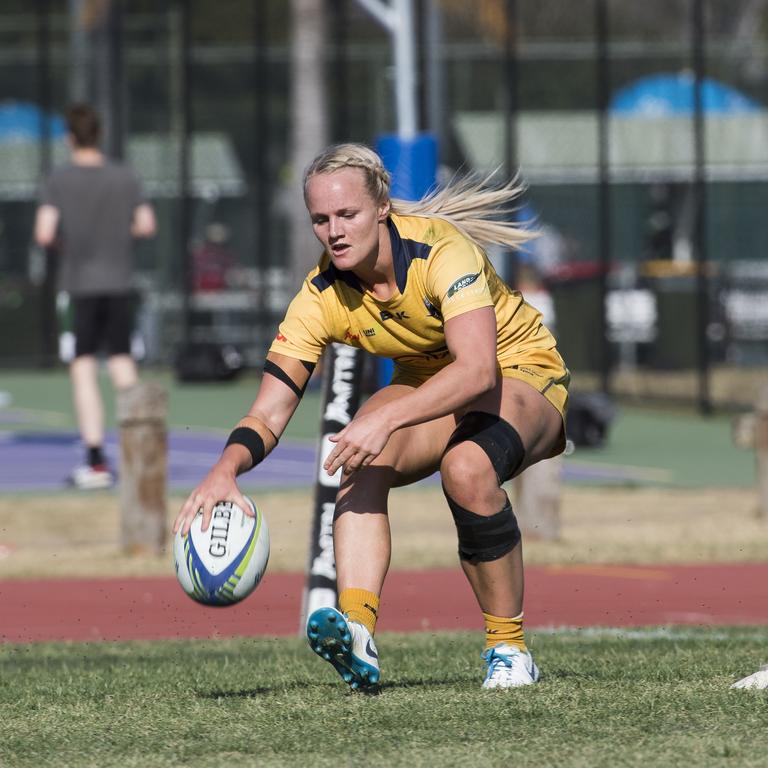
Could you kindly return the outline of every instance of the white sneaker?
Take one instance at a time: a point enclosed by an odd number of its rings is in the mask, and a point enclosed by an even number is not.
[[[68,482],[75,487],[82,490],[93,490],[110,488],[114,484],[114,479],[113,475],[105,465],[89,466],[91,465],[83,465],[75,468],[69,477]]]
[[[363,689],[378,684],[380,674],[377,650],[371,634],[365,626],[357,622],[349,621],[346,616],[334,608],[326,607],[318,609],[311,614],[307,623],[307,635],[311,648],[320,656],[330,662],[345,681],[354,689]]]
[[[768,664],[758,671],[732,684],[730,687],[737,689],[768,689]]]
[[[498,688],[510,688],[533,684],[539,680],[539,671],[530,653],[522,651],[517,647],[506,644],[500,644],[483,652],[482,657],[487,663],[487,673],[481,688],[487,689]]]

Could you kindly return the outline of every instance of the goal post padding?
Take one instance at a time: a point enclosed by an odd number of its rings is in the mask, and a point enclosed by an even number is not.
[[[360,349],[342,344],[334,343],[327,348],[323,358],[322,409],[321,413],[319,446],[316,467],[312,523],[304,593],[300,621],[300,632],[304,631],[307,617],[317,608],[336,605],[337,596],[336,575],[332,530],[336,496],[340,483],[341,469],[330,477],[323,468],[323,463],[333,448],[330,437],[345,427],[351,420],[359,406],[362,390],[364,355]]]

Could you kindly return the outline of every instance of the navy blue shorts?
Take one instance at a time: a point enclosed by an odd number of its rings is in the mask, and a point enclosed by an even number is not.
[[[108,355],[131,354],[131,337],[133,329],[135,298],[133,294],[114,295],[76,296],[72,297],[73,326],[75,338],[75,357],[86,355],[94,355],[103,351]]]

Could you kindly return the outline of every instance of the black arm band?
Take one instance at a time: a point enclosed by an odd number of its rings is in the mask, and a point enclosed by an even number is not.
[[[263,371],[264,373],[268,373],[284,383],[300,398],[303,396],[305,387],[299,387],[288,375],[285,371],[272,361],[266,360],[264,364]]]
[[[261,462],[265,458],[266,454],[265,444],[259,433],[252,429],[245,427],[236,427],[232,432],[229,437],[225,447],[234,444],[242,445],[248,449],[252,458],[251,469]]]

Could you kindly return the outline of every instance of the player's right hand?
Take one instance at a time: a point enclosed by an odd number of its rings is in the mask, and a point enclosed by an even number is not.
[[[253,515],[252,509],[241,493],[236,482],[236,473],[229,465],[220,460],[209,472],[202,482],[192,491],[182,506],[173,524],[173,534],[181,530],[182,535],[187,535],[193,520],[198,513],[202,513],[202,530],[206,531],[210,524],[214,506],[221,501],[230,501],[240,507],[248,515]]]

